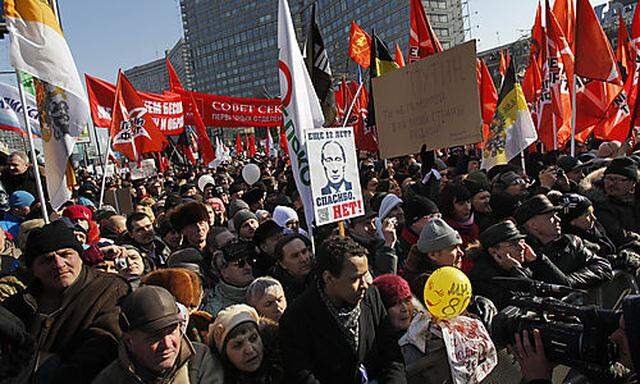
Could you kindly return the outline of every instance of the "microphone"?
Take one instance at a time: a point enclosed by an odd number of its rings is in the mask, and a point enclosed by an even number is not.
[[[493,277],[491,280],[508,289],[521,292],[535,293],[535,295],[548,296],[564,296],[578,292],[581,293],[586,293],[585,291],[571,288],[563,285],[551,284],[525,278],[513,277]]]

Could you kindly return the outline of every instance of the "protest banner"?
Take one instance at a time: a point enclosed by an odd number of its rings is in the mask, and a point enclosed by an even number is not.
[[[105,192],[104,203],[111,206],[115,208],[118,213],[122,215],[127,215],[133,212],[133,202],[131,193],[128,188],[121,188],[114,190],[109,190]]]
[[[17,133],[25,137],[27,136],[22,109],[22,102],[19,95],[18,89],[12,86],[0,82],[0,129],[12,131]],[[40,126],[39,113],[36,104],[35,97],[27,93],[25,96],[27,100],[27,114],[29,118],[32,130],[36,136],[40,136]]]
[[[132,163],[131,172],[131,180],[135,180],[148,178],[153,176],[157,174],[155,163],[153,159],[145,159],[140,162],[139,166],[138,164]]]
[[[354,132],[352,127],[344,128],[330,128],[307,130],[306,135],[314,213],[317,226],[364,215],[364,207],[360,184],[355,146]]]
[[[389,72],[383,76],[372,79],[380,153],[383,158],[390,158],[419,152],[422,145],[426,143],[427,149],[440,148],[477,143],[482,140],[482,121],[476,72],[476,52],[475,41],[471,41],[448,50],[417,61],[401,69]]]
[[[164,135],[177,135],[183,132],[185,120],[182,98],[180,95],[172,93],[156,94],[151,93],[137,92],[138,95],[142,100],[154,122]],[[109,128],[111,124],[112,111],[115,95],[115,85],[91,76],[85,75],[88,94],[92,118],[95,126],[99,128]]]

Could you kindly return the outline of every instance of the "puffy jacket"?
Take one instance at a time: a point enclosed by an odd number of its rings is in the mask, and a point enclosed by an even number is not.
[[[536,239],[530,236],[527,238],[527,242],[534,250],[538,254],[543,254],[548,257],[559,270],[563,272],[564,278],[560,281],[556,281],[555,283],[578,289],[587,289],[596,287],[603,283],[612,279],[613,275],[611,264],[605,258],[597,256],[590,250],[586,246],[583,240],[579,237],[574,235],[564,234],[557,239],[547,244],[543,244]]]

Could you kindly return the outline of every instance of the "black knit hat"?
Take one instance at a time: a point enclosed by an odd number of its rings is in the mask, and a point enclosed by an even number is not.
[[[266,193],[267,192],[263,189],[259,188],[254,188],[246,192],[243,196],[243,200],[249,205],[256,203],[261,199],[265,197]]]
[[[404,204],[403,208],[405,215],[405,220],[408,225],[410,225],[417,221],[421,218],[428,215],[439,213],[439,210],[436,204],[430,199],[420,195],[416,195],[407,200]]]
[[[233,220],[233,225],[237,233],[245,222],[251,219],[253,219],[258,220],[255,214],[249,210],[247,209],[243,209],[234,215]]]
[[[40,228],[35,228],[30,232],[26,242],[26,246],[24,255],[24,259],[27,266],[30,267],[38,256],[65,248],[70,248],[82,255],[83,249],[82,245],[77,239],[72,229],[62,221],[58,220],[48,224]]]
[[[254,234],[253,239],[254,243],[259,246],[263,242],[270,237],[278,233],[282,234],[283,228],[278,225],[274,220],[269,219],[260,224]]]
[[[170,216],[170,221],[173,227],[177,232],[181,232],[188,225],[197,223],[201,221],[209,221],[209,217],[207,209],[202,203],[194,202],[189,202],[178,206]]]
[[[221,248],[222,254],[226,262],[233,262],[242,259],[246,259],[250,261],[255,260],[256,255],[256,251],[255,246],[253,242],[240,239],[237,238],[232,240],[226,244]]]
[[[568,194],[564,194],[560,200],[558,205],[562,208],[559,212],[561,218],[563,223],[566,222],[568,223],[572,220],[587,213],[588,209],[592,206],[592,202],[584,196],[577,194],[570,193]]]
[[[631,159],[627,157],[618,157],[620,158],[613,159],[608,166],[605,171],[605,175],[610,174],[615,174],[623,176],[633,181],[638,181],[638,166],[636,162]]]

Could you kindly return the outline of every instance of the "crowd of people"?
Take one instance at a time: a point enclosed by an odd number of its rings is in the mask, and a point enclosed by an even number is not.
[[[214,169],[176,164],[148,179],[131,180],[130,174],[115,175],[106,179],[106,193],[123,189],[131,192],[132,210],[125,213],[100,202],[100,178],[81,169],[73,199],[56,210],[46,205],[51,222],[45,224],[32,166],[26,153],[14,152],[3,159],[0,194],[0,273],[0,382],[75,383],[448,383],[475,382],[476,374],[451,362],[451,348],[423,299],[424,284],[438,267],[459,267],[470,279],[474,294],[463,317],[477,320],[491,336],[493,317],[512,305],[512,299],[523,293],[516,288],[502,285],[496,277],[543,282],[586,292],[575,300],[613,310],[615,325],[608,332],[619,353],[612,382],[632,383],[640,363],[640,306],[628,292],[636,293],[640,254],[640,158],[628,144],[593,142],[578,146],[575,158],[561,151],[529,152],[524,159],[483,171],[475,147],[459,147],[388,160],[362,155],[358,165],[366,213],[343,224],[309,228],[287,159],[237,156]],[[515,333],[510,344],[477,349],[475,361],[495,361],[483,382],[550,384],[555,363],[546,359],[541,331]],[[251,161],[262,171],[259,181],[249,186],[242,177],[242,168]],[[210,182],[198,185],[205,174]]]

